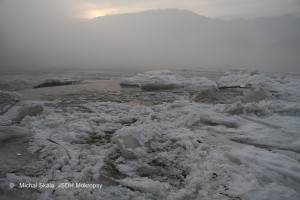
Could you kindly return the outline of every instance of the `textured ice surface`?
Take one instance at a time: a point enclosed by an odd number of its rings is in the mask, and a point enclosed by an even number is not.
[[[164,70],[140,74],[131,78],[125,78],[121,81],[129,85],[141,85],[150,83],[159,89],[161,85],[175,85],[173,101],[167,101],[148,106],[136,105],[125,105],[121,103],[105,102],[90,98],[86,101],[58,100],[51,102],[43,102],[43,112],[35,116],[28,115],[20,120],[20,124],[14,125],[32,131],[32,137],[28,147],[29,151],[39,157],[31,174],[32,164],[25,165],[26,174],[8,171],[0,179],[1,189],[6,192],[8,183],[24,181],[33,182],[49,182],[53,183],[72,182],[98,183],[105,185],[101,190],[85,189],[36,189],[35,199],[182,199],[299,199],[300,177],[300,128],[299,119],[300,115],[299,96],[300,83],[298,79],[285,78],[275,74],[271,76],[259,73],[242,73],[225,75],[218,82],[219,87],[239,86],[238,91],[217,88],[216,83],[205,78],[184,78]],[[1,116],[13,120],[14,113],[18,111],[22,104],[17,104]],[[137,95],[141,94],[152,96],[157,92],[138,91]],[[205,95],[205,104],[201,100],[201,95]],[[204,88],[213,88],[208,94]],[[177,92],[182,86],[185,92]],[[231,101],[224,101],[225,97]]]
[[[182,88],[186,87],[190,89],[204,90],[205,89],[215,89],[217,86],[215,82],[206,78],[207,77],[195,77],[187,79],[179,75],[173,75],[170,71],[166,70],[160,70],[156,71],[153,71],[147,72],[143,74],[138,74],[135,76],[128,78],[122,78],[120,84],[124,86],[136,86],[146,90],[156,90],[167,89]]]
[[[0,116],[0,124],[6,125],[10,125],[6,123],[18,122],[21,121],[24,117],[29,116],[35,116],[39,114],[43,111],[43,107],[40,102],[28,101],[24,101],[14,106],[7,110],[7,111],[4,115]]]
[[[14,105],[21,100],[22,100],[22,95],[19,94],[15,92],[12,92],[0,91],[0,112],[1,116],[3,114]]]

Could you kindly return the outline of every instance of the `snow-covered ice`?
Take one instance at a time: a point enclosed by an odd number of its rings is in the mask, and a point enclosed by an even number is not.
[[[128,86],[141,87],[142,89],[149,90],[169,89],[180,88],[193,88],[197,87],[198,91],[200,89],[204,90],[205,89],[215,89],[217,86],[215,82],[206,78],[207,77],[195,77],[187,79],[182,76],[173,74],[168,70],[159,70],[155,71],[150,71],[143,74],[137,74],[136,76],[130,77],[123,77],[121,80],[120,84],[124,86]]]
[[[63,85],[67,85],[80,82],[79,80],[75,80],[66,78],[58,78],[54,77],[56,78],[48,78],[43,81],[44,82],[34,87],[37,88],[50,87]]]
[[[7,128],[16,130],[15,137],[19,135],[18,131],[24,128],[24,133],[29,130],[32,138],[28,144],[29,151],[35,156],[35,170],[31,171],[32,165],[25,165],[24,170],[17,173],[9,171],[0,178],[0,186],[3,191],[8,191],[8,183],[25,181],[30,182],[60,183],[65,182],[98,183],[104,186],[100,189],[83,188],[58,189],[36,189],[33,196],[37,199],[184,199],[300,199],[300,126],[299,122],[300,112],[299,96],[300,81],[277,74],[270,75],[257,72],[253,73],[239,73],[225,75],[216,82],[203,77],[185,78],[165,70],[148,72],[120,80],[122,85],[139,86],[145,89],[164,89],[177,91],[173,94],[179,96],[172,102],[162,102],[152,106],[132,105],[125,105],[121,103],[94,100],[63,103],[60,99],[47,102],[21,102],[13,105],[0,117],[1,121]],[[32,105],[38,112],[23,112],[19,125],[14,122],[21,111]],[[230,99],[229,103],[218,101],[220,97]],[[6,140],[10,140],[7,133],[0,135]],[[202,102],[201,95],[206,95],[207,99]],[[146,94],[148,91],[137,91]],[[241,96],[231,96],[235,93]]]

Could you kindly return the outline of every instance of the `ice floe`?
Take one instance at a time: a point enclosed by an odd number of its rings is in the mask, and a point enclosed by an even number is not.
[[[135,76],[127,78],[122,78],[120,84],[123,86],[132,86],[141,87],[142,89],[149,90],[150,90],[172,89],[177,88],[186,88],[192,89],[193,87],[197,87],[197,89],[215,89],[217,86],[215,82],[206,78],[207,77],[195,77],[188,79],[181,76],[172,74],[170,71],[166,70],[156,70],[158,71],[153,71],[147,72],[143,74],[138,74]]]
[[[49,78],[42,81],[44,82],[34,87],[37,88],[50,87],[63,85],[67,85],[76,83],[80,82],[79,80],[75,80],[66,78]]]

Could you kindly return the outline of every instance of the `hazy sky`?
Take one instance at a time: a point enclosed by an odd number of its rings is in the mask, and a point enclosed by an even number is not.
[[[300,31],[299,22],[300,18],[284,14],[294,14],[300,17],[300,0],[126,0],[0,0],[0,68],[81,66],[118,66],[188,67],[211,66],[257,67],[290,69],[299,71]],[[152,11],[131,15],[122,15],[92,20],[86,20],[99,16],[137,12],[162,9],[158,11]],[[249,20],[224,20],[204,18],[198,16],[193,13],[208,17],[219,18],[244,18],[271,17]]]
[[[201,15],[209,17],[234,18],[249,18],[267,16],[276,16],[284,14],[300,14],[300,0],[54,0],[0,0],[0,12],[4,15],[8,16],[39,17],[61,17],[69,19],[83,18],[87,19],[110,14],[115,14],[137,12],[154,9],[174,8],[191,10]]]

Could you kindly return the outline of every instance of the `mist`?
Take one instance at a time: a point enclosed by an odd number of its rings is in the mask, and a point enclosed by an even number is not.
[[[127,199],[155,200],[160,199],[210,199],[263,200],[300,199],[300,0],[294,0],[147,0],[65,0],[61,1],[45,0],[0,0],[0,195],[0,199],[30,199],[35,200],[50,199],[108,199],[112,200]]]
[[[250,19],[240,19],[226,20],[204,17],[190,11],[174,9],[152,10],[138,13],[113,15],[86,20],[61,20],[62,16],[58,13],[53,15],[45,14],[30,13],[29,7],[27,16],[14,15],[0,15],[0,65],[2,69],[36,69],[59,68],[112,68],[197,68],[208,67],[220,68],[224,67],[284,71],[300,71],[300,59],[299,55],[300,49],[300,18],[292,15],[288,15]]]

